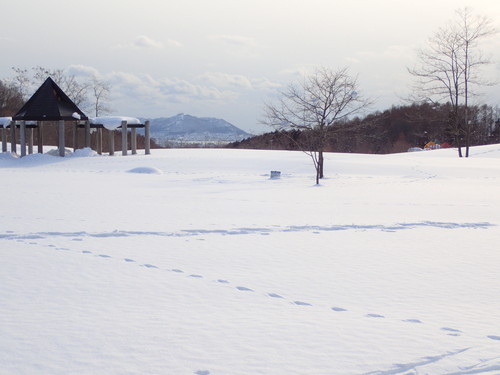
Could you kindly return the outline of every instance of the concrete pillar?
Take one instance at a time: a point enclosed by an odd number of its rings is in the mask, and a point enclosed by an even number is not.
[[[25,121],[21,121],[20,124],[20,145],[21,151],[20,149],[21,155],[19,156],[23,157],[26,156],[26,123]]]
[[[122,155],[125,156],[127,155],[128,144],[127,141],[127,121],[123,121],[121,122],[122,134]]]
[[[64,157],[65,155],[65,144],[64,125],[65,124],[64,120],[59,120],[58,125],[58,140],[59,156]]]
[[[100,155],[102,155],[102,128],[97,128],[97,153]]]
[[[87,148],[91,147],[90,127],[90,122],[88,121],[86,121],[85,124],[85,147]]]
[[[149,120],[145,122],[145,154],[150,154],[150,122]]]
[[[75,121],[73,127],[73,151],[76,151],[78,147],[78,121]]]
[[[137,132],[135,127],[134,127],[132,128],[131,129],[131,150],[132,154],[137,154]]]
[[[28,154],[33,154],[33,128],[31,127],[27,129],[27,133],[28,149]]]
[[[1,130],[2,146],[2,152],[7,152],[7,129],[3,126],[1,126]]]
[[[16,133],[16,126],[14,121],[12,121],[10,127],[11,146],[11,152],[13,153],[17,153]]]
[[[109,151],[109,155],[112,156],[114,155],[115,149],[115,141],[114,134],[115,136],[114,130],[108,130],[108,134],[109,138],[108,137]]]
[[[38,122],[37,125],[38,125],[37,128],[38,146],[38,153],[43,154],[43,122]]]

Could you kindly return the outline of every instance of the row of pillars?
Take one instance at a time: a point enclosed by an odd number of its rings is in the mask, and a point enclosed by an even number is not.
[[[20,132],[20,157],[26,156],[27,152],[33,154],[33,126],[26,127],[26,121],[21,121],[19,126]],[[58,122],[58,144],[59,156],[65,157],[65,136],[64,131],[65,123],[63,119]],[[121,121],[122,145],[122,155],[125,156],[128,154],[128,130],[127,121]],[[130,127],[131,131],[131,154],[137,154],[137,127],[134,125]],[[11,122],[10,129],[11,152],[17,153],[16,134],[16,126]],[[144,125],[145,131],[145,154],[150,154],[150,124],[147,120]],[[43,153],[43,121],[36,126],[38,138],[38,153]],[[115,147],[114,130],[109,130],[109,155],[115,155]],[[92,129],[88,120],[85,124],[85,147],[91,147],[90,129]],[[97,152],[102,155],[102,126],[97,129]],[[7,152],[7,135],[6,128],[0,127],[2,131],[2,152]],[[73,143],[75,146],[77,143],[77,128],[75,127]]]

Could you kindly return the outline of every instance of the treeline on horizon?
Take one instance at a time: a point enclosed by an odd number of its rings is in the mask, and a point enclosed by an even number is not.
[[[454,148],[456,138],[451,111],[450,104],[427,103],[415,104],[395,106],[384,111],[376,111],[362,118],[358,117],[337,122],[328,128],[328,134],[325,151],[330,152],[363,153],[385,154],[389,153],[404,152],[413,147],[423,148],[427,143],[432,142]],[[499,109],[486,105],[469,107],[469,116],[472,126],[471,145],[480,145],[500,143],[500,128]],[[308,130],[277,130],[228,144],[227,148],[291,150],[300,150],[301,138],[307,137]]]

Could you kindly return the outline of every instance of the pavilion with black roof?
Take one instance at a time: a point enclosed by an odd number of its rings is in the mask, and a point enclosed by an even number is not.
[[[19,128],[20,133],[19,137],[22,157],[26,155],[27,133],[29,153],[32,153],[33,141],[33,130],[37,129],[38,143],[38,153],[43,153],[43,123],[49,121],[58,123],[58,144],[59,156],[64,156],[66,151],[65,146],[65,123],[68,122],[74,126],[74,137],[73,142],[75,149],[77,142],[77,132],[79,128],[85,128],[85,147],[90,147],[90,129],[94,128],[98,130],[97,152],[102,154],[102,131],[104,125],[90,119],[64,92],[49,76],[32,96],[12,118],[10,125],[11,152],[16,152],[16,128]],[[136,128],[146,128],[145,152],[149,155],[149,121],[144,124],[132,124],[128,127],[132,129],[132,153],[136,153]],[[122,154],[127,155],[127,121],[121,121],[120,129],[122,130]],[[110,149],[110,155],[114,155],[114,136],[110,130],[110,141],[113,137],[113,149]],[[2,129],[2,136],[6,130]]]

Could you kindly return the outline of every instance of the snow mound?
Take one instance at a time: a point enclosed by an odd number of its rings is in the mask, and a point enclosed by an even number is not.
[[[97,152],[88,147],[87,148],[79,149],[75,150],[71,155],[73,157],[90,157],[97,156],[98,154]]]
[[[129,173],[146,174],[163,174],[163,173],[160,169],[153,167],[137,167],[128,171]]]
[[[0,160],[11,160],[19,158],[17,157],[19,156],[15,154],[10,152],[6,152],[4,153],[0,153]]]
[[[59,151],[59,149],[52,149],[45,153],[48,155],[55,156],[60,156]],[[69,155],[73,153],[72,152],[70,149],[65,148],[65,155]]]

